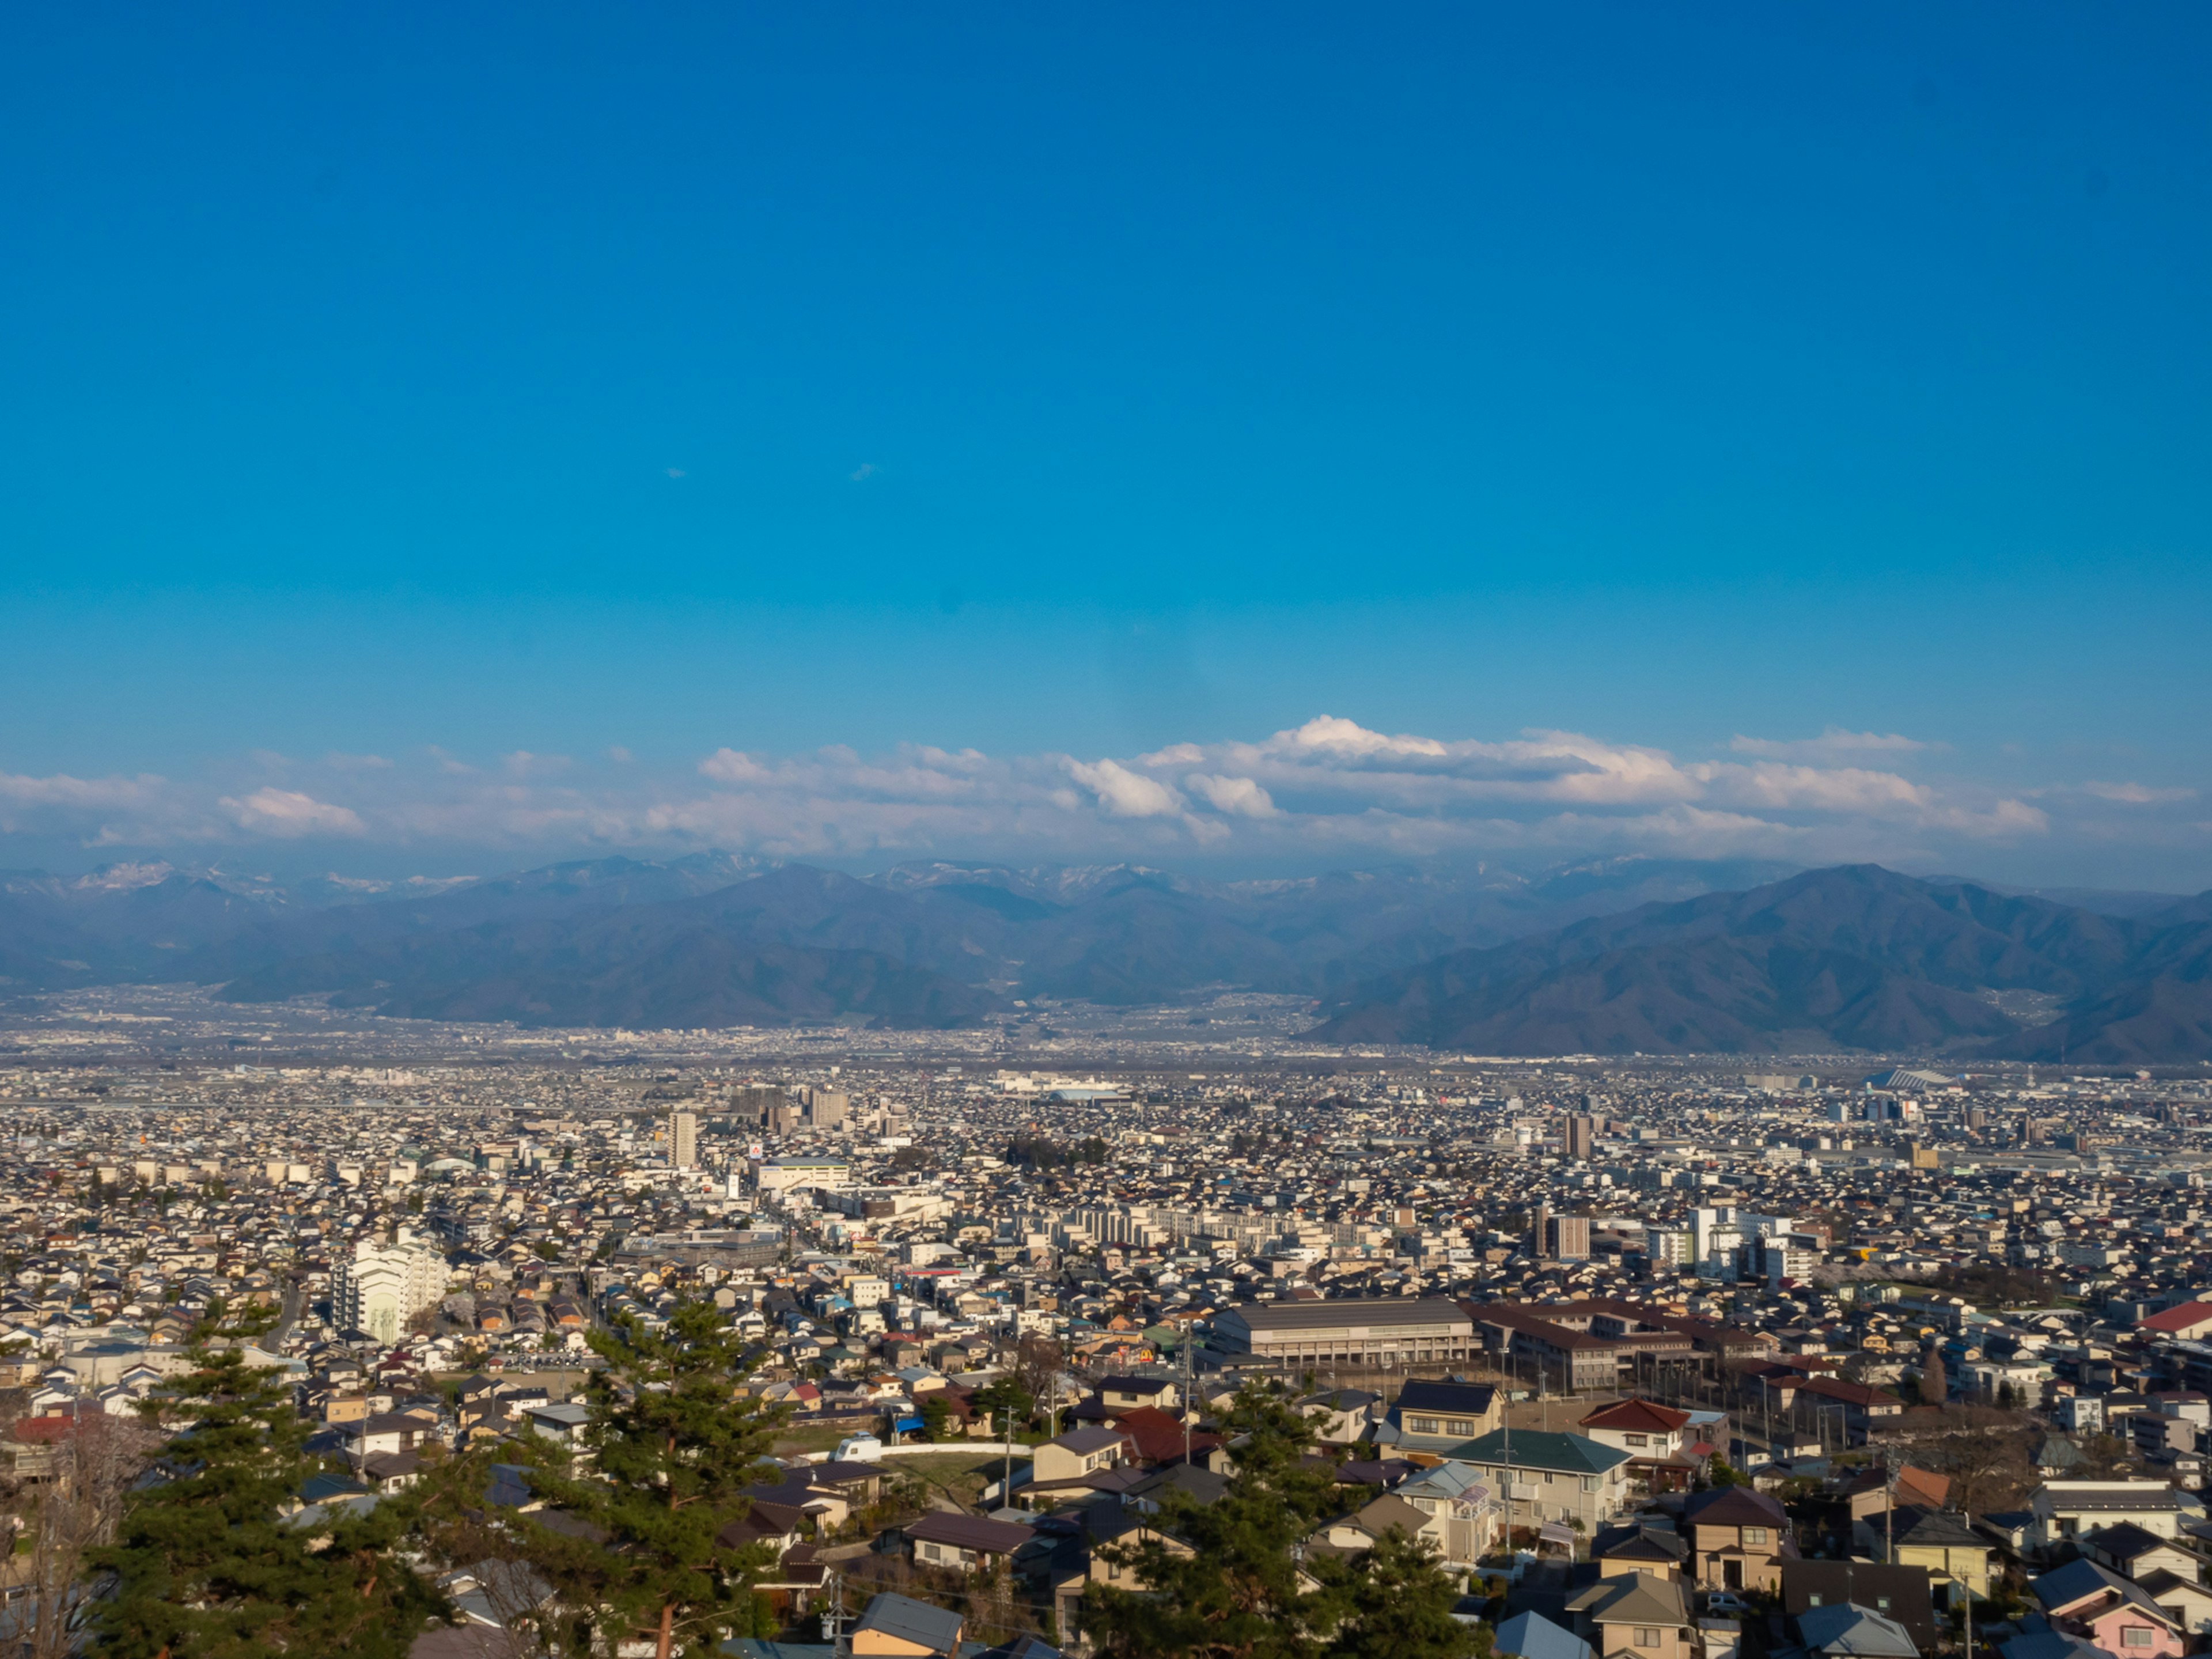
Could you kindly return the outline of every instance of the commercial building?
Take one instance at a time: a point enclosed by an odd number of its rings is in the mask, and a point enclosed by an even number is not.
[[[1395,1365],[1465,1361],[1476,1351],[1474,1319],[1457,1304],[1439,1298],[1346,1298],[1328,1301],[1244,1304],[1226,1310],[1213,1321],[1213,1347],[1218,1357],[1230,1360],[1259,1360],[1288,1366]]]
[[[698,1119],[695,1113],[688,1110],[676,1110],[670,1115],[668,1131],[671,1164],[677,1168],[696,1167]]]

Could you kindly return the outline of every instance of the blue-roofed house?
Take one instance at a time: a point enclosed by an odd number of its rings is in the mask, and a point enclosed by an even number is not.
[[[1492,1645],[1494,1655],[1520,1655],[1522,1659],[1593,1659],[1592,1649],[1586,1641],[1531,1610],[1505,1620],[1497,1626]]]

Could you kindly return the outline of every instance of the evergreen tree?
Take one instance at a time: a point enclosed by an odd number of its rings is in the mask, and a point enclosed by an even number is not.
[[[1410,1539],[1394,1527],[1363,1558],[1330,1575],[1339,1621],[1323,1650],[1324,1659],[1470,1659],[1487,1652],[1489,1627],[1463,1625],[1452,1616],[1461,1594],[1457,1583],[1442,1569],[1437,1552],[1425,1540]]]
[[[1036,1399],[1015,1374],[1010,1373],[998,1378],[973,1395],[973,1406],[988,1414],[994,1428],[1003,1428],[1009,1433],[1030,1419],[1036,1409]]]
[[[929,1442],[937,1443],[954,1437],[949,1425],[951,1414],[948,1402],[940,1397],[942,1390],[932,1390],[922,1395],[917,1410],[923,1421],[923,1438]]]
[[[653,1640],[656,1659],[715,1654],[725,1634],[750,1632],[754,1619],[752,1584],[763,1562],[755,1552],[732,1550],[718,1535],[750,1507],[745,1488],[759,1474],[775,1419],[756,1400],[735,1398],[735,1386],[750,1365],[712,1304],[691,1301],[677,1306],[663,1331],[651,1331],[633,1316],[617,1331],[593,1333],[592,1345],[610,1364],[591,1379],[582,1467],[569,1468],[562,1448],[532,1446],[532,1486],[551,1503],[588,1525],[591,1539],[553,1531],[525,1515],[517,1517],[531,1555],[559,1590],[563,1602],[599,1628],[599,1651],[645,1636]]]
[[[1333,1470],[1303,1461],[1312,1431],[1279,1389],[1257,1385],[1244,1389],[1222,1424],[1235,1446],[1236,1474],[1224,1492],[1212,1504],[1200,1505],[1179,1490],[1164,1492],[1152,1528],[1182,1542],[1179,1549],[1155,1538],[1101,1547],[1100,1555],[1130,1572],[1136,1590],[1093,1583],[1085,1590],[1085,1628],[1108,1654],[1166,1659],[1313,1659],[1322,1652],[1322,1633],[1334,1627],[1341,1589],[1312,1587],[1301,1573],[1292,1551],[1335,1508]]]
[[[164,1462],[173,1476],[141,1488],[127,1504],[113,1545],[94,1553],[95,1564],[114,1575],[115,1592],[96,1609],[100,1653],[121,1659],[265,1659],[282,1654],[353,1659],[402,1659],[441,1602],[429,1585],[394,1556],[414,1525],[413,1506],[405,1497],[383,1499],[362,1515],[340,1508],[307,1522],[294,1513],[302,1484],[319,1467],[303,1449],[307,1432],[273,1370],[251,1365],[236,1343],[259,1330],[250,1322],[224,1323],[217,1309],[192,1351],[193,1370],[166,1384],[149,1404],[148,1417],[186,1425],[168,1444]]]

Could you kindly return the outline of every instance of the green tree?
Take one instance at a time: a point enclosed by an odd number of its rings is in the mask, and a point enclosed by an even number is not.
[[[726,1633],[750,1632],[754,1619],[752,1584],[764,1562],[758,1552],[728,1548],[718,1536],[750,1508],[745,1488],[757,1476],[776,1419],[754,1398],[737,1399],[734,1386],[749,1366],[738,1341],[710,1303],[679,1304],[659,1332],[632,1316],[617,1330],[593,1332],[590,1342],[609,1364],[591,1378],[583,1452],[572,1468],[562,1447],[531,1445],[533,1486],[554,1505],[586,1523],[592,1538],[556,1532],[525,1515],[519,1518],[532,1555],[569,1606],[599,1626],[601,1651],[644,1636],[653,1641],[656,1659],[714,1654]]]
[[[1036,1409],[1035,1397],[1016,1375],[1009,1372],[976,1392],[972,1400],[976,1409],[988,1413],[994,1425],[1006,1426],[1009,1412],[1015,1425],[1029,1421]]]
[[[1280,1389],[1255,1384],[1242,1391],[1221,1425],[1235,1446],[1236,1474],[1220,1497],[1203,1506],[1178,1489],[1164,1493],[1152,1537],[1101,1547],[1100,1556],[1131,1574],[1133,1589],[1092,1583],[1085,1595],[1085,1628],[1106,1653],[1136,1659],[1316,1659],[1344,1603],[1344,1586],[1309,1588],[1292,1552],[1335,1506],[1333,1474],[1302,1461],[1312,1433]]]
[[[952,1437],[948,1427],[951,1413],[948,1402],[943,1398],[941,1390],[933,1390],[922,1395],[918,1409],[924,1424],[923,1438],[932,1443],[939,1443]]]
[[[1464,1626],[1452,1616],[1461,1594],[1457,1582],[1443,1570],[1436,1549],[1425,1540],[1411,1539],[1393,1527],[1362,1557],[1345,1568],[1334,1565],[1323,1581],[1332,1590],[1337,1624],[1322,1650],[1325,1659],[1469,1659],[1488,1653],[1489,1627]]]
[[[192,1351],[193,1370],[171,1381],[149,1401],[149,1416],[185,1425],[167,1447],[166,1463],[176,1474],[132,1495],[112,1545],[93,1553],[95,1565],[114,1575],[114,1594],[94,1613],[102,1653],[120,1659],[258,1659],[281,1654],[344,1656],[346,1659],[402,1659],[441,1601],[426,1581],[393,1557],[414,1528],[415,1507],[407,1498],[386,1498],[362,1514],[338,1508],[310,1521],[289,1512],[318,1463],[303,1450],[307,1434],[274,1370],[251,1365],[238,1344],[266,1322],[227,1322],[216,1309]]]

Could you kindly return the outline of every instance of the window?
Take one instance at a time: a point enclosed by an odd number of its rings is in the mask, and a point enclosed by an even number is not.
[[[1439,1419],[1429,1417],[1414,1417],[1408,1419],[1409,1429],[1413,1432],[1425,1434],[1433,1434],[1440,1432]]]
[[[1585,1476],[1581,1478],[1581,1490],[1585,1492],[1595,1492],[1599,1489],[1600,1482],[1596,1476]]]
[[[1891,1609],[1891,1598],[1887,1595],[1881,1595],[1876,1597],[1876,1611],[1887,1614]]]
[[[2154,1644],[2154,1633],[2149,1628],[2142,1626],[2128,1626],[2121,1631],[2122,1645],[2125,1648],[2148,1648]]]
[[[1767,1529],[1764,1528],[1747,1527],[1742,1529],[1742,1541],[1746,1546],[1764,1545],[1767,1542]]]
[[[1628,1433],[1624,1435],[1625,1443],[1628,1447],[1641,1448],[1648,1446],[1650,1438],[1647,1435],[1638,1433]]]
[[[1470,1436],[1474,1432],[1474,1423],[1470,1419],[1454,1419],[1449,1421],[1449,1431],[1455,1435]]]
[[[1660,1630],[1656,1627],[1636,1627],[1634,1633],[1634,1644],[1639,1647],[1656,1647],[1660,1641]]]
[[[1812,1593],[1808,1595],[1808,1604],[1809,1607],[1818,1607],[1823,1605],[1823,1595],[1819,1593]]]

